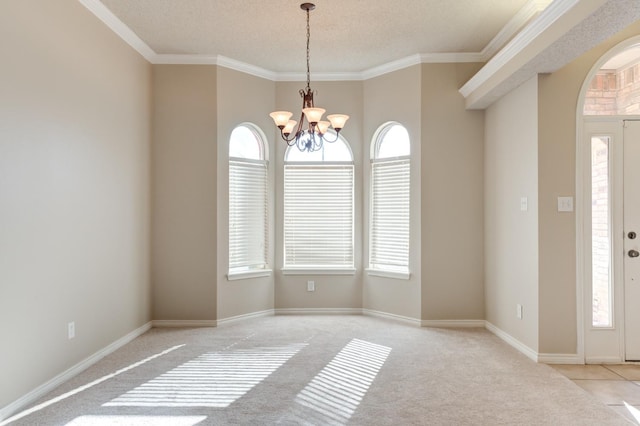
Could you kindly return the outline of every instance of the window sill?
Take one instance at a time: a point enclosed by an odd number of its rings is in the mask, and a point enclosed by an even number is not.
[[[318,269],[310,268],[284,268],[280,271],[282,271],[283,275],[355,275],[357,269],[353,268],[316,268]]]
[[[381,270],[371,269],[366,269],[367,274],[371,276],[375,276],[403,280],[409,280],[411,276],[410,272],[401,272]]]
[[[228,273],[227,276],[228,281],[232,281],[246,279],[264,277],[269,277],[272,273],[272,269],[263,269],[259,270],[245,271],[242,272]]]

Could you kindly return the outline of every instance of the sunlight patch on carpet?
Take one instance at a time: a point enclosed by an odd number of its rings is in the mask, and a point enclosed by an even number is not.
[[[129,406],[134,407],[202,407],[225,408],[245,394],[284,364],[307,344],[302,343],[276,347],[266,347],[220,352],[205,353],[133,389],[103,405],[107,407]]]
[[[626,408],[634,418],[636,421],[640,422],[640,410],[629,404],[625,401],[623,401],[624,404]]]
[[[316,417],[320,415],[324,423],[345,424],[353,414],[370,387],[391,351],[391,348],[357,339],[353,339],[328,363],[296,397],[297,403],[313,411]]]
[[[37,405],[21,412],[1,422],[0,421],[0,426],[7,425],[12,422],[48,407],[77,394],[115,377],[121,374],[129,371],[157,358],[165,355],[177,349],[182,348],[186,344],[180,344],[158,353],[118,370],[113,373],[104,376],[91,382]]]

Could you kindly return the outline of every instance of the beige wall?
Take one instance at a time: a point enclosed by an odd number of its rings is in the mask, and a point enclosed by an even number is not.
[[[210,321],[216,320],[217,258],[217,176],[218,172],[217,131],[217,67],[202,65],[153,65],[154,114],[153,119],[154,139],[152,153],[153,174],[152,207],[152,269],[154,320],[179,320]]]
[[[362,173],[364,177],[364,213],[362,226],[364,227],[363,268],[368,266],[368,249],[369,203],[371,143],[376,132],[381,126],[390,121],[395,121],[407,128],[411,142],[411,212],[410,261],[410,280],[402,280],[373,276],[363,273],[363,307],[369,310],[391,314],[414,319],[420,319],[421,270],[420,241],[421,232],[420,199],[420,180],[421,124],[420,120],[421,102],[421,66],[414,66],[364,81],[364,136],[362,154]]]
[[[277,128],[271,124],[275,147],[272,163],[278,171],[275,177],[276,208],[275,234],[276,239],[275,252],[275,309],[297,309],[304,308],[325,309],[358,309],[362,307],[362,258],[361,254],[362,244],[362,202],[363,186],[361,173],[364,144],[362,135],[363,83],[359,81],[346,82],[312,82],[312,88],[317,92],[314,98],[315,105],[326,109],[328,113],[344,113],[351,116],[342,133],[348,142],[354,155],[356,173],[355,178],[355,263],[358,270],[355,275],[283,275],[281,271],[283,263],[283,244],[282,240],[283,228],[282,218],[283,188],[283,165],[286,143],[275,135]],[[277,82],[276,87],[276,99],[275,108],[290,111],[300,111],[303,103],[298,91],[306,86],[304,82]],[[315,281],[316,291],[310,293],[306,289],[307,280]]]
[[[76,0],[5,0],[0,3],[0,57],[0,227],[0,409],[122,337],[150,321],[149,246],[149,162],[151,97],[149,64],[124,43]],[[72,341],[67,339],[67,322],[75,321],[76,336]]]
[[[485,247],[485,294],[486,320],[535,351],[538,349],[538,144],[538,78],[534,77],[496,102],[486,110],[484,163]],[[516,319],[516,304],[523,305],[523,319]],[[521,211],[521,197],[527,197],[528,211]]]
[[[421,101],[421,192],[422,320],[484,319],[483,258],[483,155],[484,111],[465,111],[465,100],[457,91],[479,68],[481,64],[422,64]]]
[[[274,110],[275,98],[275,83],[226,68],[219,67],[217,71],[217,101],[218,105],[217,116],[218,135],[217,198],[217,263],[217,319],[223,319],[274,309],[274,276],[231,281],[227,280],[229,251],[228,247],[229,221],[228,172],[229,138],[234,128],[243,123],[251,123],[263,131],[267,139],[269,158],[273,157],[274,145],[280,142],[272,137],[275,126],[268,113]],[[269,237],[270,257],[267,261],[272,268],[274,263],[273,248],[275,244],[274,225],[274,187],[275,161],[271,160],[269,164],[270,194],[269,204]]]

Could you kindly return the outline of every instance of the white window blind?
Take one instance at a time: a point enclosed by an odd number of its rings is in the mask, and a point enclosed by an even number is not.
[[[229,164],[229,269],[230,273],[265,268],[267,264],[268,221],[267,206],[267,162],[244,159],[230,159]]]
[[[410,206],[410,158],[401,159],[372,161],[371,217],[370,222],[370,268],[374,270],[404,272],[409,272]]]
[[[284,229],[285,251],[284,268],[324,268],[354,268],[353,229],[354,201],[354,164],[325,164],[285,164],[284,189]]]

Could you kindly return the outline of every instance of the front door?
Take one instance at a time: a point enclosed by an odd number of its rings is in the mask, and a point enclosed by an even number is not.
[[[622,234],[623,244],[623,271],[624,277],[625,357],[625,361],[640,361],[640,236],[640,121],[624,120],[623,189],[623,230]]]

